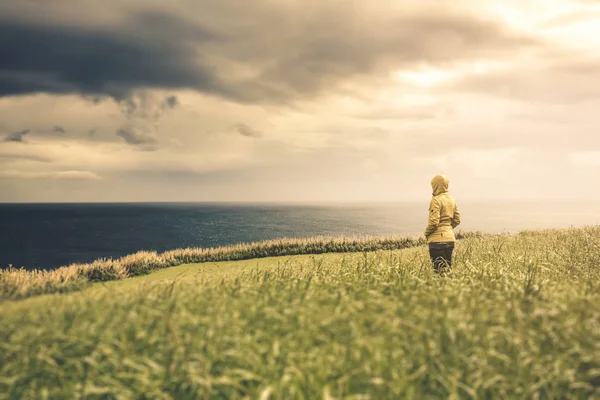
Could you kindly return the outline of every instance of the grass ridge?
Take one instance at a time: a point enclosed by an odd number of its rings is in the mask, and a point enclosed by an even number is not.
[[[285,238],[210,248],[182,248],[159,253],[152,251],[142,251],[119,258],[99,259],[86,264],[77,263],[51,270],[27,269],[10,267],[0,271],[0,300],[24,298],[43,294],[62,293],[80,290],[93,282],[99,282],[124,279],[149,273],[153,270],[191,263],[230,261],[279,256],[349,252],[366,252],[382,250],[397,250],[426,244],[425,238],[413,236],[397,236],[379,237],[373,236],[351,237],[336,237],[319,236],[304,238]],[[487,235],[477,231],[457,234],[457,239]]]

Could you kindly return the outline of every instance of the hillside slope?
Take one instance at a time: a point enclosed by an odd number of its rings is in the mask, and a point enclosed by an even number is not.
[[[456,246],[454,275],[445,279],[433,275],[425,246],[393,251],[280,257],[268,259],[181,265],[127,280],[96,284],[79,292],[48,295],[4,303],[0,311],[0,398],[258,398],[265,399],[326,398],[562,398],[592,398],[600,395],[600,227],[579,229],[527,232],[512,236],[489,236],[465,238]]]

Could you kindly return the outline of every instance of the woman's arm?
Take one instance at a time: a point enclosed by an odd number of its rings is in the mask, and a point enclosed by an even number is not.
[[[457,205],[455,201],[453,215],[451,222],[452,227],[453,229],[461,223],[460,217],[460,213]]]
[[[426,238],[430,235],[437,229],[440,219],[440,203],[434,198],[432,198],[429,209],[429,213],[428,224],[424,233]]]

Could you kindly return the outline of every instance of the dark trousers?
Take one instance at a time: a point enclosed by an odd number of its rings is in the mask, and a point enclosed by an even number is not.
[[[452,264],[452,255],[454,248],[455,242],[430,242],[429,245],[429,249],[430,257],[434,267],[434,271],[437,273],[446,273],[450,271]]]

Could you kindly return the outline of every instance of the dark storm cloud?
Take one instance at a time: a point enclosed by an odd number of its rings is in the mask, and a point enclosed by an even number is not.
[[[58,125],[53,127],[52,132],[59,133],[66,133],[66,130],[63,128],[65,127],[59,126]]]
[[[30,129],[26,129],[24,130],[12,133],[5,137],[4,141],[7,142],[24,142],[23,137],[28,134],[30,133]]]
[[[258,138],[262,137],[262,132],[242,123],[243,124],[238,124],[235,126],[235,130],[240,134],[247,137],[251,137]]]
[[[196,62],[196,54],[190,48],[187,41],[177,37],[181,30],[177,28],[179,22],[168,17],[143,14],[135,17],[130,26],[120,30],[100,30],[0,21],[0,95],[15,95],[40,92],[59,93],[77,93],[89,95],[107,95],[117,98],[125,98],[135,87],[161,87],[180,88],[191,87],[208,92],[217,90],[215,77]],[[198,41],[211,40],[211,34],[197,27],[194,36]],[[149,28],[165,34],[164,38],[145,33]]]
[[[424,62],[441,64],[469,58],[511,54],[539,43],[531,39],[508,32],[493,22],[448,12],[408,14],[379,21],[356,13],[343,1],[306,7],[305,3],[279,4],[268,1],[257,1],[249,5],[238,0],[200,1],[193,3],[173,2],[174,15],[150,10],[124,11],[118,26],[98,27],[99,22],[91,9],[84,9],[87,3],[55,2],[38,6],[52,8],[49,15],[75,7],[81,21],[89,20],[95,24],[67,25],[58,18],[41,23],[21,9],[16,0],[12,0],[11,21],[0,21],[0,94],[5,96],[40,92],[59,93],[79,93],[90,97],[104,95],[123,100],[136,88],[192,89],[240,102],[284,102],[334,89],[345,80],[356,77],[366,77],[395,68],[407,67]],[[176,98],[167,102],[176,106]]]

